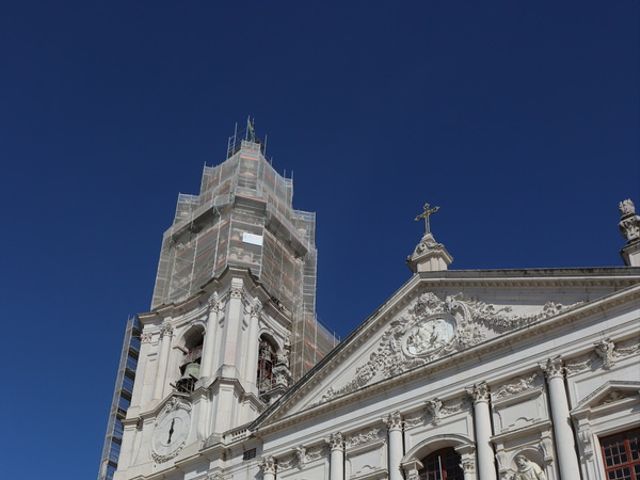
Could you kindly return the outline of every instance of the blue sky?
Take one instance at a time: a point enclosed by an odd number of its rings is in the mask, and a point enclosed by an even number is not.
[[[0,238],[0,301],[3,325],[0,464],[3,478],[37,479],[87,479],[96,475],[126,317],[149,307],[162,232],[171,223],[177,192],[196,193],[203,164],[222,162],[234,122],[255,115],[259,134],[269,134],[269,150],[279,171],[295,172],[295,206],[318,212],[319,283],[318,308],[322,321],[344,336],[410,277],[404,261],[420,238],[422,226],[412,220],[426,200],[442,207],[432,222],[433,232],[454,256],[456,269],[539,267],[620,266],[617,201],[630,196],[640,202],[640,48],[638,1],[446,1],[410,2],[125,2],[121,1],[3,2],[0,14],[0,159],[4,233]]]

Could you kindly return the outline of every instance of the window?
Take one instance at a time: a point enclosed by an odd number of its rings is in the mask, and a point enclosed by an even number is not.
[[[257,384],[260,395],[272,389],[275,379],[273,375],[273,367],[275,363],[275,354],[276,350],[272,343],[266,339],[262,338],[259,344],[258,366],[257,375]]]
[[[460,457],[453,448],[446,448],[437,451],[431,454],[422,461],[423,469],[419,472],[420,480],[463,480],[464,475],[460,465]]]
[[[188,331],[184,338],[184,347],[181,349],[184,355],[179,368],[180,374],[180,378],[176,381],[175,386],[176,390],[183,393],[192,393],[199,376],[204,337],[202,328],[196,327]]]
[[[256,450],[254,447],[253,449],[247,450],[243,452],[243,459],[244,461],[252,459],[256,457]]]
[[[640,438],[640,429],[636,429],[607,437],[601,438],[600,441],[605,468],[606,478],[609,480],[640,480],[640,454],[639,450]]]

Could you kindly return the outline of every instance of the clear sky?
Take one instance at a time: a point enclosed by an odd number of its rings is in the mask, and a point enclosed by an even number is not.
[[[410,277],[404,261],[422,235],[422,225],[412,221],[425,201],[442,206],[432,222],[433,232],[455,258],[452,269],[620,265],[617,201],[630,196],[640,203],[640,130],[639,5],[637,1],[511,1],[321,2],[89,1],[35,2],[3,1],[0,13],[0,194],[4,211],[0,242],[0,304],[2,308],[0,477],[4,479],[88,479],[96,476],[126,317],[149,308],[162,233],[171,222],[178,192],[197,193],[203,164],[222,162],[234,122],[255,115],[258,134],[269,134],[269,150],[279,171],[295,172],[295,207],[316,211],[319,255],[318,311],[321,319],[343,337]]]

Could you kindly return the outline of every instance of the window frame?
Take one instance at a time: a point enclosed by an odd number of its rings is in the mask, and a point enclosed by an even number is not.
[[[605,436],[599,437],[599,441],[605,478],[608,479],[610,472],[614,472],[621,469],[628,468],[630,473],[630,480],[640,480],[640,473],[636,474],[636,466],[640,467],[640,451],[636,451],[636,456],[635,460],[630,444],[631,438],[635,437],[640,445],[640,427]],[[607,459],[606,450],[608,442],[614,442],[622,440],[624,451],[627,458],[626,462],[614,464],[610,466],[607,465]]]

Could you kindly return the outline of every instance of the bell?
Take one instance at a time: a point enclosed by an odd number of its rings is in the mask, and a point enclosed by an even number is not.
[[[200,365],[194,362],[186,365],[184,369],[184,372],[180,379],[176,382],[175,387],[179,392],[186,393],[191,393],[194,389],[196,381],[197,382],[199,375]]]
[[[197,363],[193,362],[186,365],[184,372],[180,380],[185,379],[189,379],[191,380],[195,378],[197,380],[199,377],[200,365]]]

